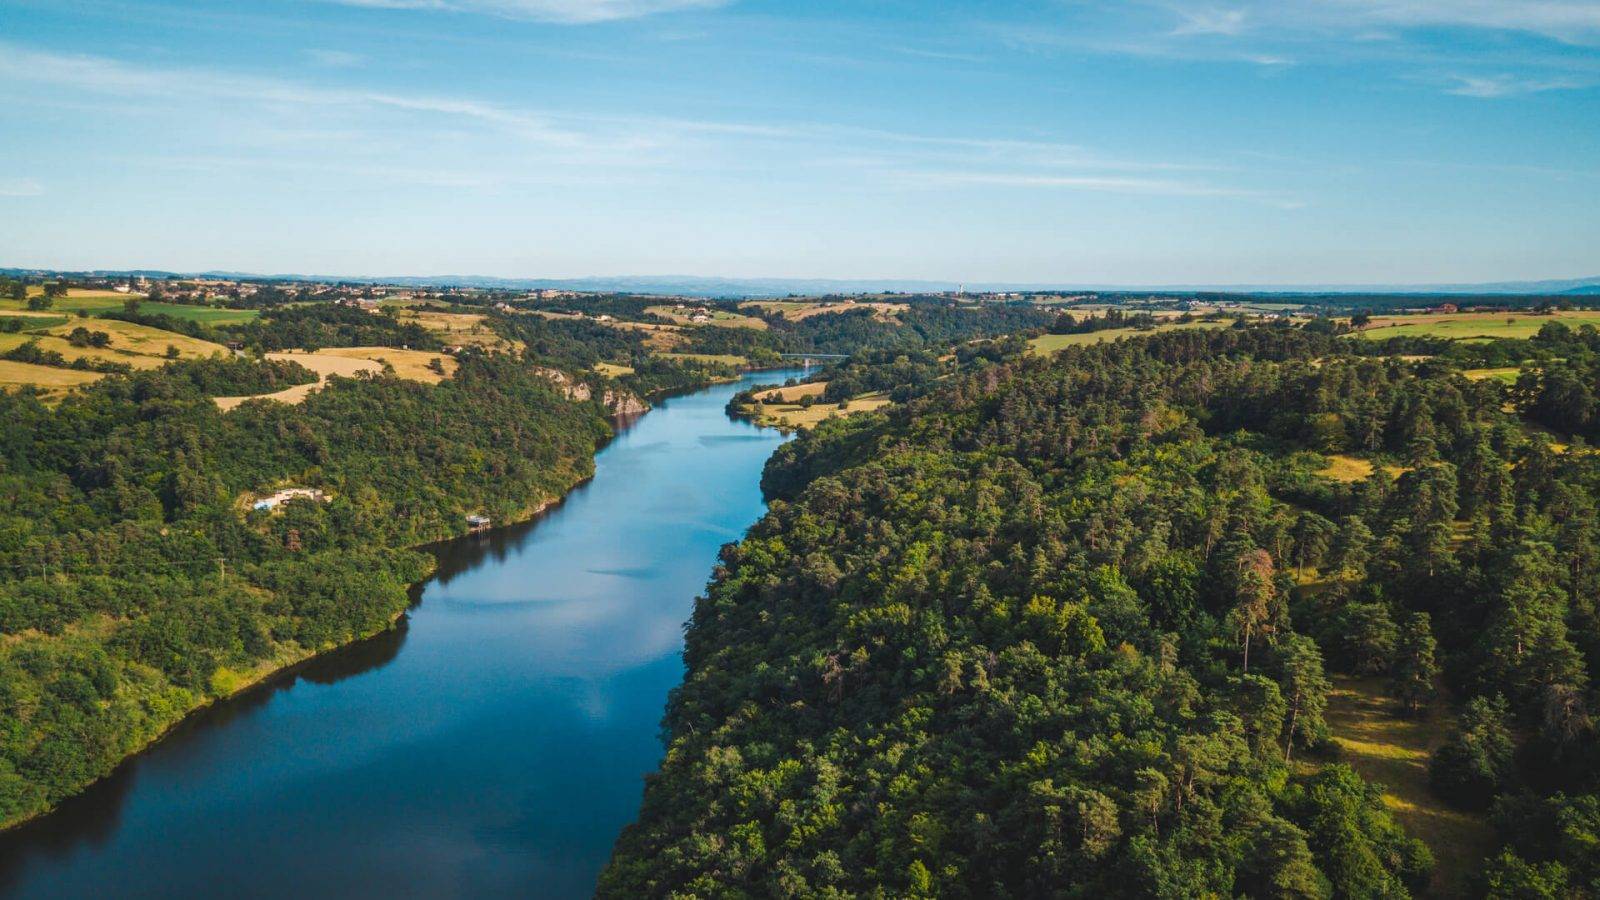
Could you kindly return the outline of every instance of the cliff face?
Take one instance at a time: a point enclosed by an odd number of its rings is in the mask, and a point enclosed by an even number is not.
[[[632,416],[644,413],[650,409],[647,403],[630,390],[607,388],[596,398],[590,385],[558,369],[539,367],[535,371],[560,387],[569,399],[582,401],[597,400],[614,417]]]

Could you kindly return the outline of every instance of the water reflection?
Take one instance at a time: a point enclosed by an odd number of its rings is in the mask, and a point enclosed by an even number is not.
[[[727,419],[722,409],[738,384],[672,399],[619,435],[597,458],[597,476],[533,524],[501,529],[435,547],[440,564],[405,623],[368,641],[309,663],[187,720],[174,734],[50,816],[0,838],[0,893],[22,896],[374,896],[587,896],[617,832],[636,811],[644,774],[659,759],[658,724],[667,691],[681,679],[681,628],[723,542],[736,539],[760,513],[759,470],[782,436]]]

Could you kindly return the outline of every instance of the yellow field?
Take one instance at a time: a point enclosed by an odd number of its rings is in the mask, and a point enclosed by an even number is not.
[[[602,362],[594,364],[593,370],[608,377],[616,378],[633,374],[635,370],[630,366]]]
[[[679,311],[672,306],[661,305],[648,307],[645,311],[680,325],[703,324],[722,327],[740,327],[764,330],[768,327],[766,322],[758,318],[729,313],[722,310],[708,308],[709,322],[701,323],[692,323],[692,308]]]
[[[827,386],[827,382],[813,382],[778,388],[761,393],[758,398],[764,401],[768,400],[786,403],[798,403],[801,397],[810,396],[820,397],[824,392]]]
[[[441,336],[446,343],[481,347],[490,350],[509,350],[522,348],[521,342],[509,341],[494,332],[485,322],[486,316],[480,314],[462,313],[445,313],[428,310],[403,310],[396,316],[402,321],[413,321]]]
[[[657,352],[651,355],[659,358],[683,361],[691,361],[720,364],[737,367],[741,367],[748,364],[747,358],[735,355],[698,354],[690,353],[666,352]]]
[[[1056,352],[1070,346],[1083,346],[1121,338],[1145,336],[1156,333],[1183,329],[1227,327],[1231,322],[1191,322],[1179,324],[1161,325],[1151,329],[1143,330],[1130,328],[1105,330],[1079,334],[1044,334],[1030,340],[1030,352],[1037,355],[1045,355]]]
[[[1400,336],[1429,336],[1456,339],[1512,338],[1531,338],[1546,323],[1559,321],[1575,329],[1587,323],[1600,328],[1600,310],[1578,310],[1545,314],[1522,312],[1484,312],[1440,314],[1413,314],[1373,317],[1371,325],[1356,334],[1361,338],[1379,340]]]
[[[1377,467],[1370,461],[1359,457],[1341,454],[1327,454],[1329,464],[1315,474],[1334,480],[1344,482],[1358,482],[1370,477]],[[1391,478],[1396,478],[1409,469],[1386,464],[1383,470]]]
[[[858,302],[850,299],[842,301],[825,303],[810,301],[752,301],[741,304],[740,309],[756,308],[765,313],[778,313],[788,320],[797,321],[817,315],[836,314],[859,309],[870,309],[879,321],[895,321],[898,313],[909,311],[909,303]]]
[[[1492,831],[1481,818],[1452,808],[1433,795],[1428,786],[1428,763],[1432,752],[1442,743],[1450,727],[1450,715],[1444,703],[1439,701],[1427,714],[1414,720],[1398,716],[1396,703],[1386,696],[1384,679],[1334,676],[1326,718],[1341,752],[1340,759],[1384,791],[1384,803],[1409,834],[1426,842],[1436,859],[1434,895],[1457,896],[1492,844]]]
[[[74,388],[96,381],[104,376],[99,373],[87,372],[4,360],[0,360],[0,389],[15,389],[26,386],[33,386],[43,389],[47,399],[58,400]]]
[[[350,348],[325,348],[313,353],[291,351],[266,354],[269,359],[293,361],[315,372],[319,376],[318,381],[263,395],[213,398],[222,411],[232,410],[248,400],[263,399],[296,405],[324,385],[329,376],[353,377],[362,372],[382,373],[385,361],[392,366],[397,377],[428,383],[437,383],[456,370],[457,362],[444,354],[382,347],[354,347]],[[433,359],[440,359],[448,375],[441,376],[427,367]]]
[[[439,352],[397,349],[386,347],[354,347],[350,348],[324,348],[316,352],[316,356],[336,358],[352,362],[371,361],[380,364],[389,363],[397,377],[431,384],[437,383],[454,374],[458,367],[457,361],[450,356]],[[295,361],[322,374],[345,374],[337,371],[325,372],[305,362],[306,354],[294,354]],[[429,367],[434,360],[439,360],[444,370],[443,376]]]
[[[0,353],[37,339],[40,349],[58,352],[69,362],[81,359],[127,364],[140,369],[157,368],[169,361],[165,354],[169,346],[176,347],[180,358],[204,357],[229,352],[221,345],[152,327],[108,319],[78,319],[31,334],[0,334]],[[103,348],[73,346],[65,337],[77,326],[109,334],[112,343]]]
[[[808,408],[796,402],[746,404],[743,410],[759,424],[789,430],[810,428],[827,419],[880,409],[891,402],[884,393],[873,393],[850,399],[843,409],[838,403],[816,402]],[[827,387],[827,382],[815,382],[770,390],[759,395],[759,399],[773,398],[784,401],[797,401],[804,397],[819,397]]]

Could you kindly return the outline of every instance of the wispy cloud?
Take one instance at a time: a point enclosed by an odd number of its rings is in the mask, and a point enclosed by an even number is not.
[[[1576,90],[1590,86],[1589,82],[1571,78],[1532,78],[1501,74],[1488,76],[1468,75],[1451,76],[1451,85],[1446,92],[1461,96],[1488,99],[1498,99],[1556,90]]]
[[[1273,193],[1186,180],[1163,179],[1129,176],[1083,174],[1015,173],[984,171],[935,171],[898,171],[897,176],[908,183],[930,188],[989,187],[1068,190],[1104,193],[1173,197],[1246,199],[1285,209],[1302,208],[1303,202]]]
[[[25,178],[0,178],[0,197],[15,198],[42,196],[45,192],[45,188],[39,182]]]
[[[669,12],[713,8],[725,5],[731,0],[325,0],[343,5],[375,8],[429,10],[490,14],[503,17],[566,24],[588,24],[634,18]]]
[[[308,59],[318,65],[331,68],[348,68],[355,67],[365,64],[366,58],[359,54],[343,50],[321,49],[310,49],[304,52]]]
[[[769,178],[803,178],[824,170],[830,182],[852,177],[865,185],[913,190],[970,185],[1234,199],[1283,206],[1292,204],[1272,192],[1227,184],[1244,173],[1207,161],[1118,158],[1069,141],[935,135],[817,122],[747,122],[539,110],[476,98],[380,90],[233,74],[225,71],[150,67],[101,57],[56,54],[0,43],[0,84],[52,89],[52,101],[104,95],[124,106],[129,99],[145,100],[146,116],[172,115],[174,139],[194,146],[195,153],[142,162],[158,168],[228,173],[245,169],[347,177],[379,183],[465,189],[646,177],[651,173],[677,176],[738,171]],[[183,129],[196,121],[206,125],[186,139]]]

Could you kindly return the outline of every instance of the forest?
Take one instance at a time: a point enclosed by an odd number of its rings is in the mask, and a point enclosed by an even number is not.
[[[1592,716],[1600,654],[1600,457],[1551,436],[1592,428],[1595,332],[1540,334],[1565,361],[1529,368],[1516,384],[1464,378],[1453,363],[1384,358],[1326,333],[1281,326],[1181,331],[1064,351],[1050,358],[970,356],[955,374],[927,379],[929,360],[878,360],[905,378],[899,403],[878,413],[828,421],[777,451],[763,478],[771,509],[741,542],[728,545],[687,629],[686,676],[664,718],[665,757],[601,879],[600,896],[972,897],[1137,896],[1402,897],[1427,893],[1439,874],[1430,849],[1400,826],[1378,789],[1343,761],[1328,720],[1332,679],[1357,675],[1379,679],[1399,717],[1445,702],[1454,713],[1426,770],[1433,795],[1492,826],[1494,846],[1454,882],[1478,897],[1600,897],[1600,748]],[[1370,460],[1369,477],[1337,480],[1323,474],[1333,457]],[[856,371],[847,377],[883,390],[887,380]]]
[[[455,376],[433,386],[386,375],[335,379],[296,406],[257,400],[224,414],[210,398],[271,392],[316,377],[300,365],[241,356],[175,361],[159,369],[114,375],[50,405],[29,391],[0,394],[0,584],[0,827],[35,816],[99,778],[196,708],[308,655],[387,628],[410,604],[408,588],[429,572],[433,557],[411,548],[464,532],[468,512],[507,522],[526,517],[592,473],[592,453],[612,433],[600,403],[573,400],[548,377],[548,357],[471,352],[458,355]],[[354,340],[414,340],[385,317],[329,309],[270,315],[246,331],[253,343],[274,347]],[[253,498],[287,485],[317,489],[321,499],[292,499],[273,510],[253,510]],[[660,377],[669,383],[686,372],[674,367]]]

